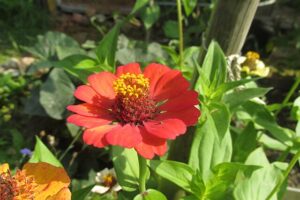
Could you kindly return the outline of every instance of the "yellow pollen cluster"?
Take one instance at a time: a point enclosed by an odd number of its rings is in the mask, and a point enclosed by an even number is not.
[[[131,97],[129,98],[135,97],[133,98],[138,98],[148,93],[149,85],[149,79],[144,77],[144,75],[143,74],[139,74],[125,73],[127,74],[122,74],[118,79],[114,81],[113,86],[115,92],[119,95],[126,98]]]
[[[250,60],[256,60],[260,58],[260,55],[257,53],[252,51],[248,51],[246,54],[246,58]]]
[[[107,174],[107,175],[103,177],[103,184],[106,186],[112,186],[114,183],[115,182],[114,177],[112,174]]]
[[[35,196],[35,189],[37,185],[34,180],[34,178],[30,176],[26,176],[25,172],[19,169],[13,177],[10,173],[10,171],[0,174],[0,199],[11,200],[33,200]]]

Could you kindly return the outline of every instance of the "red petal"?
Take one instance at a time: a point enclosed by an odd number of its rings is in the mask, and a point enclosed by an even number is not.
[[[113,118],[110,114],[108,110],[103,108],[86,103],[82,103],[84,104],[73,105],[69,105],[67,108],[68,110],[78,114],[81,115],[91,117],[97,117],[106,119],[113,120]]]
[[[110,108],[113,103],[113,101],[100,96],[101,95],[98,95],[94,89],[87,85],[81,85],[83,86],[79,86],[74,93],[74,96],[78,99],[87,103],[92,104],[103,107],[108,108]]]
[[[143,142],[139,143],[135,148],[136,152],[145,158],[148,159],[152,159],[156,153],[158,156],[162,156],[166,153],[167,149],[167,142],[165,141],[162,145],[158,146],[153,146]]]
[[[167,142],[165,142],[165,143],[159,146],[155,146],[154,149],[154,153],[158,155],[159,156],[163,156],[166,152],[168,148]]]
[[[186,126],[183,122],[182,120],[176,119],[165,119],[167,120],[157,121],[152,121],[144,122],[144,125],[147,131],[153,135],[161,138],[168,139],[174,139],[179,135],[184,134],[186,131]]]
[[[99,72],[101,73],[94,74],[88,77],[88,81],[93,89],[99,94],[103,97],[105,97],[109,99],[114,99],[116,94],[115,93],[113,87],[113,83],[116,79],[116,76],[113,74],[109,72]]]
[[[141,142],[136,146],[135,145],[135,150],[146,159],[151,159],[153,158],[155,154],[158,154],[160,156],[164,155],[164,154],[167,150],[167,144],[165,139],[159,138],[147,132],[144,127],[138,127],[140,128],[140,132],[143,138]]]
[[[170,68],[161,64],[153,63],[152,63],[145,67],[144,72],[144,76],[148,78],[149,78],[150,82],[150,94],[153,94],[153,91],[156,86],[156,85],[158,81],[166,72],[170,71]]]
[[[123,66],[120,66],[117,68],[116,75],[119,76],[122,74],[127,73],[137,74],[141,74],[142,73],[140,67],[141,66],[137,63],[130,63]]]
[[[110,131],[116,127],[116,125],[102,125],[104,126],[99,126],[94,128],[86,129],[83,135],[83,139],[86,144],[95,146],[100,148],[108,145],[108,144],[104,136],[105,136],[106,133]]]
[[[105,137],[108,143],[112,145],[116,145],[121,146],[127,148],[131,148],[135,146],[139,143],[141,142],[142,138],[140,134],[139,129],[135,126],[128,124],[126,124],[126,125],[118,127],[119,128],[114,129],[108,133],[107,133]]]
[[[76,114],[72,114],[74,115],[70,115],[67,119],[67,122],[70,123],[74,124],[78,126],[82,126],[86,128],[91,128],[107,124],[111,122],[113,120],[107,119],[97,118],[93,117],[89,117]]]
[[[153,96],[154,100],[160,101],[172,98],[173,97],[179,95],[189,88],[189,83],[182,75],[180,71],[176,70],[171,70],[163,75],[158,81],[155,88],[154,89]]]
[[[169,111],[175,111],[182,110],[189,107],[199,104],[198,95],[198,93],[194,91],[186,91],[180,95],[170,99],[165,103],[159,107],[160,110]]]
[[[154,119],[157,120],[175,119],[179,119],[183,121],[186,125],[187,126],[195,125],[196,124],[201,113],[200,114],[200,110],[193,106],[192,107],[177,111],[168,111],[160,114]]]

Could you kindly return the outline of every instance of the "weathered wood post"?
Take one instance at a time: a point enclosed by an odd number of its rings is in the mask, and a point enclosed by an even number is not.
[[[255,14],[260,0],[219,0],[214,11],[212,15],[211,22],[208,28],[206,36],[205,45],[209,45],[210,41],[213,39],[217,41],[224,51],[225,55],[229,55],[239,53],[244,44],[246,37],[248,33]]]

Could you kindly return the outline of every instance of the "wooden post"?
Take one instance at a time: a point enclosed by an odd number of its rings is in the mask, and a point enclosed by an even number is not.
[[[207,47],[212,39],[216,40],[224,51],[225,55],[229,55],[239,53],[243,46],[255,14],[260,0],[219,0],[216,5],[216,7],[212,15],[211,21],[206,34],[205,45]]]

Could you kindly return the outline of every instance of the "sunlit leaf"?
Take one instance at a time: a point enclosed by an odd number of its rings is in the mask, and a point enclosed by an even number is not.
[[[133,200],[167,200],[167,199],[164,194],[163,194],[159,191],[153,189],[149,189],[145,191],[145,193],[137,195]]]
[[[45,162],[53,165],[58,167],[62,167],[62,165],[60,162],[39,138],[36,135],[36,142],[33,154],[30,160],[29,161],[30,163]]]

